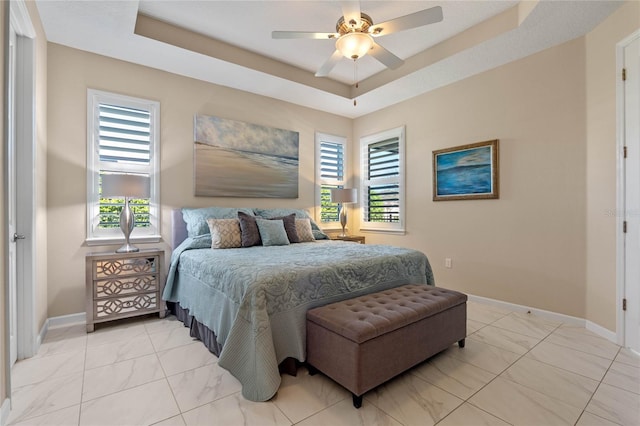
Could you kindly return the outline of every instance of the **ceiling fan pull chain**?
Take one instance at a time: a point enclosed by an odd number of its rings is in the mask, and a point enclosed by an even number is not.
[[[354,59],[354,85],[357,90],[359,86],[359,85],[357,77],[357,61],[358,60]],[[356,99],[354,96],[354,108],[357,104]]]
[[[357,70],[357,62],[354,58],[354,76],[353,78],[355,87],[358,88]]]

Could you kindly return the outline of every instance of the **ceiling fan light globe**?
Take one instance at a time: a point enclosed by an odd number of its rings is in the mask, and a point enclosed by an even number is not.
[[[351,32],[340,36],[336,42],[336,49],[345,57],[351,59],[357,59],[366,55],[368,51],[372,48],[374,43],[370,34],[359,32]]]

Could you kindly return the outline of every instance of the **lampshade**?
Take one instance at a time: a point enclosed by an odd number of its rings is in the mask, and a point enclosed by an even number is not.
[[[142,198],[150,198],[150,180],[148,176],[132,174],[117,174],[102,174],[102,197],[119,197]]]
[[[349,32],[338,38],[336,42],[336,50],[337,48],[344,57],[351,59],[357,59],[367,54],[367,53],[373,46],[373,39],[369,34],[360,32]]]
[[[331,203],[353,203],[357,201],[357,188],[332,188],[331,191]]]

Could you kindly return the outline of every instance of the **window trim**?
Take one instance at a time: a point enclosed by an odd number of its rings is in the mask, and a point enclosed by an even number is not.
[[[317,207],[315,210],[315,219],[319,226],[327,230],[343,230],[339,221],[326,222],[322,222],[321,190],[323,185],[333,185],[347,187],[348,165],[348,146],[346,137],[320,132],[316,132],[315,138],[316,158],[315,170],[316,174],[316,183],[315,202]],[[334,143],[342,145],[343,149],[343,180],[331,179],[323,179],[321,175],[321,146],[322,142]]]
[[[160,102],[92,89],[87,89],[87,192],[86,243],[90,246],[113,244],[118,244],[124,242],[124,236],[119,228],[97,232],[97,224],[95,218],[99,217],[99,194],[98,187],[100,167],[98,136],[98,128],[99,118],[98,105],[102,103],[108,103],[140,109],[148,110],[151,118],[150,129],[150,197],[149,206],[151,226],[147,229],[135,228],[130,237],[130,242],[144,243],[159,242],[161,238],[160,231],[160,172]],[[141,170],[133,166],[129,167],[125,166],[112,169],[112,171],[133,172]]]
[[[398,127],[360,138],[360,192],[361,214],[360,218],[361,222],[360,227],[361,231],[366,231],[388,233],[405,234],[405,160],[406,156],[405,149],[405,126]],[[366,201],[367,195],[365,190],[369,185],[369,181],[366,177],[368,174],[367,155],[369,145],[383,141],[394,137],[398,137],[399,157],[399,172],[397,181],[399,186],[399,221],[396,223],[374,222],[365,220]]]

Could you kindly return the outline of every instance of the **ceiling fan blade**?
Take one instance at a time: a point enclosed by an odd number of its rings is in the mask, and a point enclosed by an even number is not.
[[[356,22],[356,26],[360,24],[361,16],[360,1],[348,1],[341,1],[342,10],[345,23],[349,23],[352,19]]]
[[[436,6],[431,8],[400,17],[384,22],[372,26],[369,31],[374,36],[387,35],[393,33],[439,22],[443,20],[443,14],[441,6]]]
[[[343,57],[339,50],[336,49],[332,55],[318,70],[315,75],[317,77],[323,77],[327,76],[341,58]]]
[[[368,53],[373,57],[390,69],[395,69],[401,66],[404,62],[404,61],[387,50],[385,48],[374,42],[372,49]]]
[[[272,31],[272,39],[331,39],[339,37],[339,34],[335,33],[308,32],[293,31]]]

